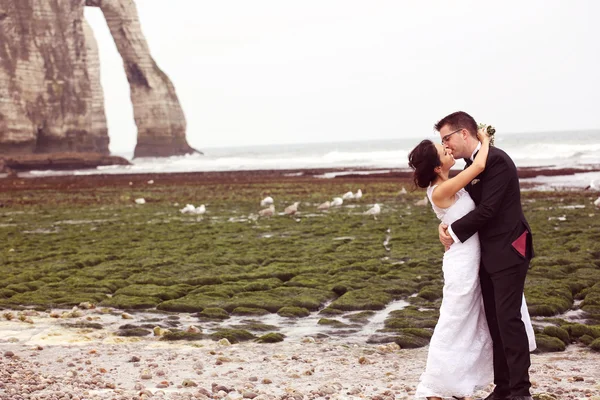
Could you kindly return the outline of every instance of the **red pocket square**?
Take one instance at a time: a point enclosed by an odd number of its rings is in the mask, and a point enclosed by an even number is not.
[[[526,253],[527,237],[528,232],[526,229],[512,244],[513,247],[521,256],[526,257]]]

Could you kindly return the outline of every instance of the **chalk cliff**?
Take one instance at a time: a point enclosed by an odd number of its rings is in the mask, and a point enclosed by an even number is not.
[[[98,64],[97,58],[91,57],[84,32],[83,3],[73,0],[0,0],[0,152],[6,154],[50,153],[67,151],[108,153],[109,140],[103,109],[101,119],[93,119],[93,91],[90,76],[90,64]]]
[[[194,152],[185,139],[186,122],[174,88],[168,77],[160,70],[151,56],[140,26],[134,0],[4,0],[0,0],[0,155],[18,156],[39,153],[85,153],[108,154],[109,141],[102,88],[100,84],[100,62],[97,45],[92,31],[84,19],[84,6],[93,6],[101,8],[122,58],[131,88],[131,95],[138,132],[138,142],[134,156],[169,156]]]
[[[118,50],[123,60],[124,66],[129,83],[135,121],[138,129],[138,139],[134,157],[179,155],[194,152],[186,140],[186,121],[173,85],[168,77],[158,66],[151,56],[149,48],[141,29],[136,6],[134,0],[87,0],[85,5],[100,7],[105,18]]]

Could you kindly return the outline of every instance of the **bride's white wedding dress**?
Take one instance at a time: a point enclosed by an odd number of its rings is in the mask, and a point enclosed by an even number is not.
[[[442,267],[444,279],[443,296],[439,319],[430,342],[426,370],[421,376],[416,392],[416,398],[437,397],[446,398],[471,396],[478,390],[493,382],[493,360],[492,341],[489,332],[484,310],[479,279],[480,251],[479,236],[475,234],[465,242],[453,244],[444,254]],[[437,185],[428,188],[427,195],[438,218],[444,223],[449,225],[475,208],[475,204],[467,192],[463,188],[457,193],[455,203],[448,208],[444,209],[435,206],[431,200],[431,194]],[[529,340],[531,352],[535,349],[535,338],[524,297],[521,312]]]

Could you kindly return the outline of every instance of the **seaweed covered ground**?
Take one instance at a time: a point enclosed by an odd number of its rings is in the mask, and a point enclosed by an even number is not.
[[[408,305],[388,312],[382,327],[368,339],[375,343],[394,341],[404,348],[426,346],[437,319],[443,285],[441,269],[443,250],[437,239],[438,223],[429,205],[416,205],[424,196],[424,191],[411,191],[409,180],[390,175],[344,175],[326,180],[310,172],[270,172],[48,177],[44,178],[5,178],[0,185],[0,305],[6,318],[18,318],[22,309],[68,308],[87,302],[100,307],[192,315],[201,325],[238,316],[251,316],[253,323],[232,332],[224,331],[214,339],[235,335],[249,339],[268,333],[264,321],[271,315],[294,319],[318,315],[317,323],[348,334],[359,331],[374,315],[395,302],[406,301]],[[526,297],[536,328],[539,351],[560,351],[573,342],[600,351],[600,210],[593,206],[594,194],[584,190],[564,192],[523,191],[522,198],[525,213],[533,229],[536,254],[526,284]],[[364,194],[360,200],[345,200],[343,205],[324,211],[317,210],[318,204],[359,188]],[[271,217],[259,217],[260,199],[273,196],[276,214]],[[187,204],[207,205],[204,215],[182,214],[180,210]],[[283,215],[284,207],[300,201],[296,215]],[[382,211],[376,216],[363,214],[376,202]]]

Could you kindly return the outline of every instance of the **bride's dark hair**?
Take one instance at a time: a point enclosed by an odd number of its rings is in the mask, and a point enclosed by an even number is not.
[[[410,153],[408,157],[409,161],[409,167],[413,169],[413,180],[415,185],[421,188],[427,188],[437,175],[435,171],[435,168],[442,165],[437,149],[432,141],[427,139],[420,142]]]

